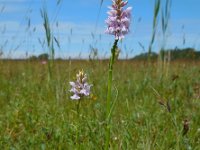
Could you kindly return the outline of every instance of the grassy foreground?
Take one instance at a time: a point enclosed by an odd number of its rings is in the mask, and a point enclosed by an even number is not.
[[[105,121],[107,76],[108,62],[104,61],[56,61],[54,67],[51,81],[47,81],[48,73],[48,67],[39,62],[21,61],[0,61],[0,149],[103,149],[105,142]],[[142,62],[124,61],[117,61],[114,67],[113,95],[112,99],[117,101],[112,116],[111,138],[110,149],[129,149],[154,150],[187,149],[200,150],[200,73],[199,62],[172,62],[168,70],[162,75],[156,63],[152,64],[151,67]],[[75,74],[82,69],[87,73],[89,82],[93,84],[92,91],[92,95],[87,99],[81,101],[80,112],[80,116],[77,118],[76,109],[77,103],[69,99],[70,95],[68,91],[70,89],[69,82],[75,79]]]

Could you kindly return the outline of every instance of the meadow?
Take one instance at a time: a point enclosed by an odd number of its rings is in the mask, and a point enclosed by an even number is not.
[[[191,2],[193,7],[189,6],[187,1],[180,1],[172,6],[172,0],[155,0],[150,2],[113,0],[110,4],[104,0],[83,2],[57,0],[53,2],[42,0],[41,2],[9,1],[2,3],[1,10],[0,31],[1,29],[0,69],[0,150],[21,150],[25,149],[32,150],[49,150],[53,149],[86,150],[167,150],[200,150],[200,66],[198,47],[198,41],[197,26],[199,19],[194,12],[198,3]],[[184,5],[190,7],[192,11],[186,11],[181,6]],[[112,43],[103,33],[112,35]],[[20,12],[16,13],[14,9],[8,10],[13,7],[19,7]],[[131,52],[138,53],[143,52],[135,58]],[[15,16],[23,14],[21,21]],[[104,9],[108,3],[110,10]],[[27,6],[27,11],[20,11]],[[175,23],[171,23],[171,17]],[[84,72],[87,74],[87,82]],[[124,38],[128,40],[123,43]]]
[[[81,60],[55,61],[52,68],[52,78],[48,81],[48,64],[43,64],[39,61],[32,61],[26,60],[16,61],[0,60],[0,107],[0,149],[100,149],[104,149],[105,141],[105,124],[106,100],[108,71],[108,61],[98,60]],[[171,62],[167,70],[160,68],[156,61],[150,65],[145,61],[117,60],[114,66],[112,96],[112,102],[115,105],[113,111],[111,119],[111,130],[110,149],[127,149],[156,150],[185,149],[200,150],[200,70],[199,68],[200,62],[194,61],[181,61]],[[76,74],[82,68],[88,76],[88,82],[93,85],[91,89],[92,94],[87,98],[81,100],[80,104],[79,115],[77,115],[77,102],[70,99],[71,94],[69,91],[70,88],[69,81],[75,80]]]

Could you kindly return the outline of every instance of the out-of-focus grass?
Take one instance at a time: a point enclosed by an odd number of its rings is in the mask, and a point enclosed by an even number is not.
[[[82,149],[102,149],[105,141],[105,121],[106,86],[108,62],[104,61],[56,61],[53,70],[53,74],[51,82],[47,82],[48,66],[43,65],[39,62],[23,61],[0,61],[0,103],[1,107],[0,112],[0,149],[73,149],[77,148]],[[200,76],[199,63],[191,62],[172,62],[168,76],[161,78],[157,71],[157,64],[152,64],[150,71],[147,71],[147,65],[141,62],[127,61],[117,61],[115,65],[114,76],[114,85],[119,93],[111,122],[112,126],[111,131],[111,149],[190,149],[200,149],[200,108]],[[84,69],[88,75],[89,83],[93,84],[91,97],[81,102],[80,114],[80,120],[78,125],[76,118],[76,102],[69,99],[69,81],[74,79],[75,75],[79,69]],[[185,119],[189,119],[189,132],[184,136],[182,135],[183,123]],[[162,106],[160,101],[168,101],[172,112],[169,112]],[[76,139],[77,127],[79,130],[79,139],[77,144]],[[113,100],[117,92],[113,87]]]

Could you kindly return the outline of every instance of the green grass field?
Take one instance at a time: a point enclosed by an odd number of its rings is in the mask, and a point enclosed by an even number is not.
[[[48,69],[47,65],[43,65],[39,62],[23,61],[0,61],[0,149],[35,149],[103,149],[105,142],[105,121],[108,61],[56,61],[54,65],[52,79],[48,82]],[[116,102],[112,115],[110,149],[166,150],[182,150],[187,149],[196,150],[200,150],[200,73],[199,62],[172,62],[167,70],[160,70],[156,62],[148,66],[145,62],[125,61],[117,61],[114,66],[112,101]],[[89,98],[82,100],[80,106],[80,114],[78,117],[76,109],[77,102],[70,100],[70,93],[68,92],[70,88],[69,81],[74,80],[77,71],[83,69],[88,76],[88,82],[92,84],[92,93]],[[184,120],[188,120],[189,124],[184,127]],[[189,131],[186,130],[189,125]]]

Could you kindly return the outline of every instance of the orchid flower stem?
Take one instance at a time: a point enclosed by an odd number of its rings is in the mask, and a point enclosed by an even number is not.
[[[79,108],[80,110],[80,102],[82,101],[79,100],[76,105],[77,117],[77,124],[76,137],[76,145],[77,143],[79,147],[79,131],[80,123],[79,125],[80,121],[80,113],[79,115],[80,111]]]
[[[79,111],[81,99],[80,101],[79,99],[76,105],[76,107],[77,111],[76,109],[77,113],[77,117],[79,118]]]
[[[117,44],[119,40],[117,39],[116,39],[111,50],[112,55],[110,59],[109,66],[108,82],[107,89],[107,102],[106,106],[107,104],[106,109],[106,139],[105,150],[108,150],[109,149],[110,137],[110,122],[111,116],[108,114],[110,114],[111,104],[111,99],[112,91],[111,93],[112,85],[112,81],[113,67],[115,59],[115,53],[117,46]]]

